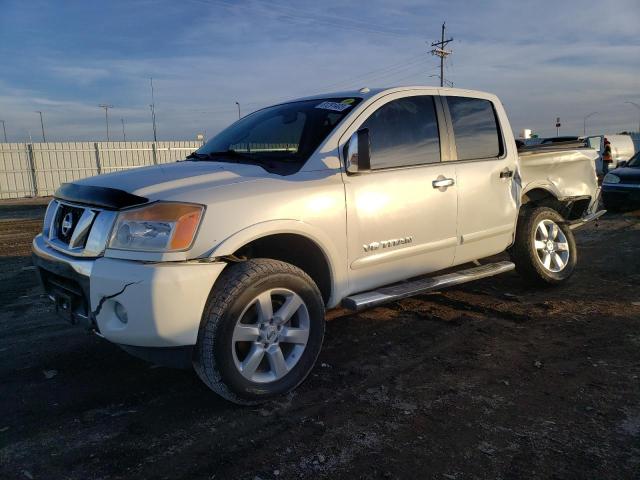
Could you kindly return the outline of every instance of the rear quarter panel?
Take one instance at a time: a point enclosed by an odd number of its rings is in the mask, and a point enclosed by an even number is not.
[[[520,171],[522,179],[523,195],[536,188],[542,188],[548,191],[561,200],[571,197],[588,196],[595,200],[598,186],[594,160],[598,157],[596,151],[589,149],[575,149],[575,150],[539,152],[527,152],[520,155]]]

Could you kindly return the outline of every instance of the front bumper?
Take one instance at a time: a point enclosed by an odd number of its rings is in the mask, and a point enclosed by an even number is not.
[[[122,345],[145,347],[171,347],[195,345],[202,316],[209,293],[215,281],[227,264],[220,262],[179,262],[147,263],[109,258],[83,259],[67,256],[49,247],[42,236],[38,235],[33,242],[33,260],[46,292],[53,298],[70,298],[71,313],[70,318],[74,323],[82,323],[97,330],[106,339]],[[116,302],[120,303],[127,314],[127,323],[122,322],[116,313]]]
[[[621,207],[629,207],[640,206],[640,184],[603,184],[602,191],[603,200],[606,205]]]

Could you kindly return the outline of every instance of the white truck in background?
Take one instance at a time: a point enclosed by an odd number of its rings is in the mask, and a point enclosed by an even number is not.
[[[323,342],[325,309],[341,305],[355,311],[419,293],[516,269],[529,281],[546,286],[567,281],[576,267],[577,249],[571,229],[597,216],[598,190],[592,149],[517,149],[503,106],[495,95],[473,91],[427,87],[400,87],[319,95],[264,108],[237,121],[183,161],[100,176],[62,185],[47,210],[42,233],[33,240],[33,258],[39,275],[58,312],[73,323],[83,324],[136,356],[159,363],[188,363],[212,390],[235,403],[252,404],[289,392],[302,382],[313,367]],[[480,264],[481,260],[508,249],[512,260]]]
[[[620,163],[629,160],[636,152],[640,150],[640,134],[605,134],[601,135],[589,136],[585,138],[587,146],[595,150],[598,154],[596,161],[596,170],[598,175],[604,175],[610,170],[617,168]],[[611,160],[607,166],[603,162],[603,158],[605,146],[608,141],[611,151]]]

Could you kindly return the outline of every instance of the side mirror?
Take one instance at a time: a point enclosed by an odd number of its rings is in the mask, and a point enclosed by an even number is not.
[[[348,173],[356,173],[370,170],[370,153],[369,128],[363,128],[353,133],[349,141],[345,161],[345,168]]]
[[[628,163],[627,161],[620,161],[619,163],[618,161],[617,168],[619,168],[626,167]]]

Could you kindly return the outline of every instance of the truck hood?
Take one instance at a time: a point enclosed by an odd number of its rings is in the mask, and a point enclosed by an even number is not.
[[[201,187],[211,188],[252,181],[269,176],[269,174],[259,166],[243,164],[234,164],[222,162],[200,161],[182,161],[172,163],[140,168],[136,168],[99,176],[91,177],[73,183],[77,185],[109,188],[121,190],[135,195],[153,200],[168,196],[173,192],[186,187],[194,188]]]

